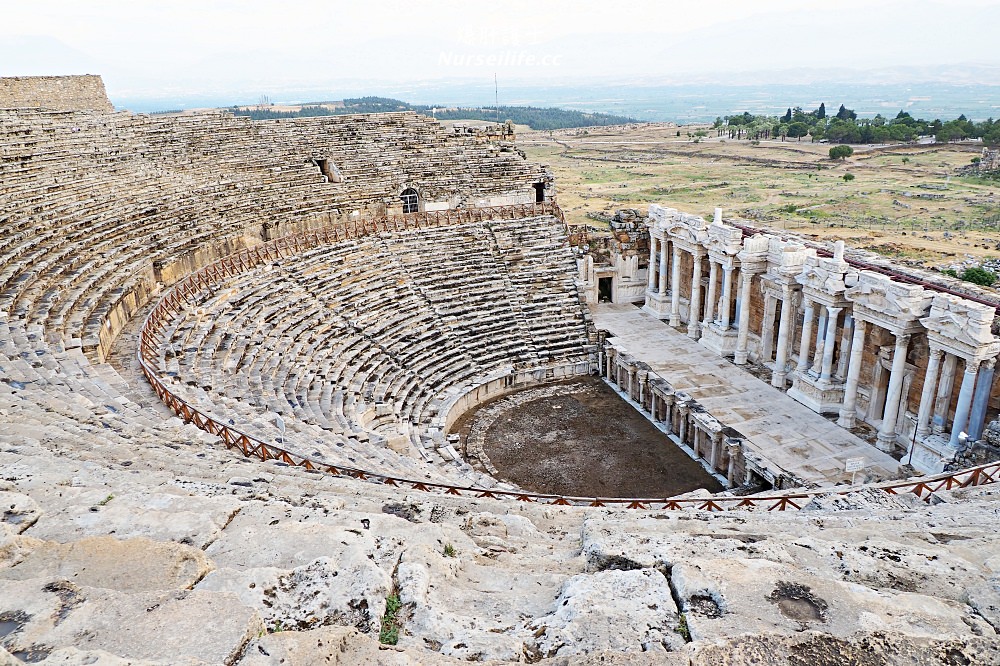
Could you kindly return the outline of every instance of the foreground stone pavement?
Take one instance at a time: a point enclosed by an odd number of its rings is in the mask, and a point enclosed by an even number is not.
[[[0,533],[0,643],[13,660],[48,656],[45,663],[213,664],[330,663],[425,664],[462,662],[592,664],[991,664],[1000,661],[1000,554],[996,532],[998,488],[988,486],[938,494],[934,504],[865,491],[842,497],[819,497],[801,512],[653,512],[553,507],[422,495],[400,495],[374,484],[333,479],[274,464],[251,463],[209,446],[182,451],[150,445],[127,466],[109,461],[125,451],[72,448],[70,437],[54,435],[42,444],[5,442],[0,457],[4,513]],[[398,646],[378,645],[379,624],[390,595],[402,601]]]

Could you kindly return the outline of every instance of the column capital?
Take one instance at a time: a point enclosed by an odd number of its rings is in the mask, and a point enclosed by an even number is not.
[[[940,359],[943,355],[945,353],[943,348],[939,346],[932,342],[929,343],[930,352],[930,356]]]
[[[845,308],[829,305],[826,308],[828,312],[830,317],[835,317]]]
[[[900,347],[908,345],[912,336],[910,333],[895,333],[896,341],[896,346]]]
[[[989,369],[991,370],[995,368],[996,361],[997,361],[996,357],[991,357],[981,361],[985,369]]]

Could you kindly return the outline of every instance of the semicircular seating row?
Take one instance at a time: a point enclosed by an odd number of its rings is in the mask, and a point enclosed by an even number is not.
[[[537,167],[512,154],[494,155],[486,147],[450,140],[433,120],[409,113],[321,118],[305,121],[252,123],[247,119],[215,114],[167,118],[132,115],[0,110],[0,285],[0,311],[45,327],[47,339],[92,347],[116,302],[150,274],[153,264],[168,265],[209,244],[240,243],[245,233],[259,234],[261,227],[303,222],[394,197],[399,184],[418,172],[432,192],[436,182],[472,192],[501,192],[513,182],[530,179]],[[346,178],[343,183],[329,183],[309,158],[315,152],[332,159]]]
[[[433,434],[451,399],[492,378],[520,370],[587,363],[592,350],[586,315],[573,279],[574,261],[565,243],[563,226],[550,216],[527,219],[483,222],[384,234],[325,246],[232,277],[201,293],[200,301],[171,320],[159,360],[161,372],[171,378],[171,391],[220,420],[231,417],[248,433],[270,443],[281,437],[274,415],[282,415],[285,447],[334,465],[360,467],[386,474],[491,487],[496,483],[457,459],[445,473],[435,452],[442,442]]]
[[[121,300],[154,296],[156,266],[175,266],[167,284],[206,261],[261,240],[262,226],[280,227],[276,234],[287,233],[295,223],[308,223],[394,195],[399,183],[419,172],[430,188],[447,186],[486,196],[502,193],[511,183],[536,179],[538,167],[513,154],[493,154],[487,146],[450,139],[433,120],[408,113],[253,123],[246,119],[217,114],[167,118],[131,115],[0,109],[0,420],[5,436],[73,441],[83,456],[128,456],[127,451],[157,443],[173,448],[197,446],[213,440],[165,413],[163,406],[144,402],[95,351]],[[329,184],[309,158],[314,152],[333,159],[346,180]],[[468,484],[474,479],[460,469],[430,465],[437,475]],[[387,427],[370,428],[376,440]],[[394,468],[416,472],[417,466]]]

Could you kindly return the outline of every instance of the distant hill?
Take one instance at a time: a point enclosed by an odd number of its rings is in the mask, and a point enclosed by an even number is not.
[[[433,116],[441,120],[478,120],[483,121],[510,120],[516,124],[526,125],[536,130],[613,125],[640,122],[633,118],[603,113],[589,113],[566,109],[517,106],[484,107],[446,107],[431,105],[413,105],[397,99],[378,97],[363,97],[343,100],[343,104],[334,106],[327,103],[304,104],[299,110],[281,111],[258,106],[234,106],[227,109],[236,115],[246,116],[256,120],[401,111],[412,111]]]

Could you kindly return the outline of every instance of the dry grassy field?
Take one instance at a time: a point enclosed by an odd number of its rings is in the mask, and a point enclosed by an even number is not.
[[[751,142],[716,138],[711,128],[654,124],[540,132],[520,131],[517,142],[531,159],[550,165],[557,178],[558,199],[570,223],[602,226],[587,216],[624,208],[644,208],[653,202],[709,217],[716,206],[724,207],[726,214],[746,218],[760,224],[829,239],[844,239],[849,244],[903,260],[943,267],[974,258],[1000,257],[1000,183],[960,175],[957,170],[982,152],[978,144],[854,146],[855,154],[843,162],[828,159],[829,145],[792,140]],[[709,136],[696,142],[692,133],[708,129]]]

